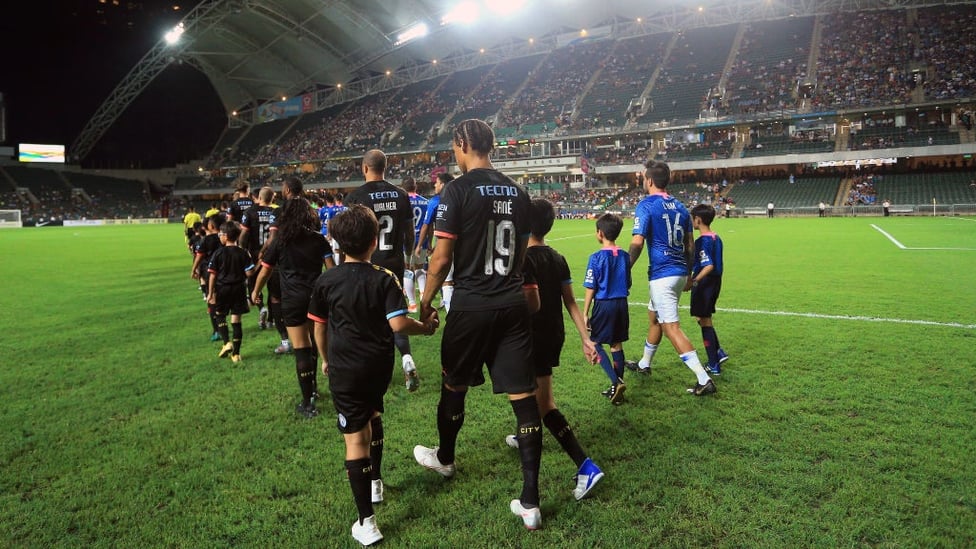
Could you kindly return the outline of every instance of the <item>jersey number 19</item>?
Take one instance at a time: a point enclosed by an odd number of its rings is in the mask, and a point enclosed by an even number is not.
[[[509,220],[502,220],[496,224],[494,220],[489,220],[487,228],[484,271],[486,275],[496,274],[503,276],[507,276],[511,267],[512,249],[514,242],[514,223]]]

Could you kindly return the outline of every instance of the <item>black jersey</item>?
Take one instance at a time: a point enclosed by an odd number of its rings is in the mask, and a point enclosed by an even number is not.
[[[407,306],[400,282],[391,271],[374,264],[359,262],[346,262],[323,273],[317,280],[310,299],[308,317],[315,321],[328,323],[328,357],[330,369],[377,368],[392,368],[394,360],[394,349],[393,332],[389,324],[389,318],[407,314]]]
[[[206,280],[208,266],[214,252],[222,247],[218,234],[207,234],[198,244],[195,250],[195,255],[202,256],[198,266],[198,273],[202,280]]]
[[[215,282],[218,285],[227,286],[244,284],[246,280],[246,273],[255,267],[249,253],[245,250],[237,246],[222,246],[213,253],[209,263],[208,272],[217,274]]]
[[[405,268],[404,261],[405,245],[413,246],[413,216],[411,203],[407,192],[385,181],[368,182],[354,190],[344,198],[345,205],[362,204],[373,210],[379,223],[379,230],[377,248],[371,258],[372,263],[386,268],[394,272],[397,276],[402,277]],[[405,236],[410,235],[409,243]]]
[[[269,245],[261,261],[265,265],[273,267],[280,275],[281,296],[285,297],[304,292],[306,296],[322,271],[324,259],[332,256],[332,249],[327,240],[319,233],[315,231],[305,231],[298,235],[290,242],[284,243],[280,236],[274,239]]]
[[[520,252],[528,242],[530,199],[522,187],[495,169],[473,169],[453,181],[443,190],[436,217],[434,234],[439,238],[455,239],[454,258],[454,275],[455,291],[451,306],[453,310],[492,310],[525,303],[522,287]]]
[[[231,202],[229,211],[231,218],[236,221],[241,222],[245,211],[252,207],[254,204],[253,200],[249,198],[238,198]]]
[[[532,315],[532,329],[535,338],[564,337],[563,306],[563,299],[562,295],[563,285],[572,283],[570,271],[566,259],[560,254],[549,246],[532,246],[527,249],[524,269],[526,279],[534,279],[538,287],[541,304],[539,311]]]
[[[270,229],[274,208],[256,204],[244,211],[241,221],[242,226],[247,228],[246,247],[251,253],[253,257],[257,257],[257,254],[268,239],[270,233]]]

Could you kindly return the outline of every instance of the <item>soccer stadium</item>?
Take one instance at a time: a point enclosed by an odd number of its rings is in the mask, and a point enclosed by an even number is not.
[[[0,447],[0,546],[357,547],[380,540],[388,547],[976,547],[976,474],[969,465],[976,443],[976,397],[967,389],[976,361],[976,289],[976,2],[879,0],[638,1],[522,0],[201,0],[129,70],[67,147],[0,146],[0,232],[9,286],[0,298],[4,441]],[[458,129],[475,118],[493,133],[490,165],[533,197],[553,203],[556,220],[545,242],[565,258],[572,280],[562,282],[583,309],[589,257],[604,246],[631,252],[655,160],[671,167],[667,192],[687,208],[711,205],[716,218],[689,238],[717,232],[724,243],[725,271],[714,317],[724,357],[711,371],[709,335],[680,295],[680,323],[718,390],[701,398],[685,352],[663,339],[648,372],[622,372],[626,396],[607,395],[605,371],[581,347],[569,302],[563,312],[566,339],[552,377],[564,428],[544,431],[538,479],[540,523],[515,516],[526,451],[505,438],[524,426],[490,385],[470,387],[458,427],[456,468],[425,466],[413,447],[437,442],[443,426],[442,343],[451,312],[441,308],[435,335],[411,335],[413,378],[400,376],[401,348],[385,398],[381,491],[372,495],[380,538],[358,533],[343,415],[328,397],[329,377],[319,371],[315,414],[301,412],[306,400],[300,350],[271,304],[253,300],[226,346],[231,316],[214,316],[207,270],[188,212],[226,211],[248,184],[247,207],[269,186],[268,211],[303,195],[317,211],[371,183],[371,150],[386,153],[382,179],[398,187],[414,180],[421,197],[445,196],[438,175],[464,173]],[[187,65],[204,74],[226,112],[226,124],[206,156],[157,169],[94,169],[89,159],[101,139],[168,66]],[[622,358],[636,362],[647,349],[650,248],[633,263]],[[561,436],[570,431],[603,473],[580,493],[582,469]],[[614,245],[596,225],[606,212],[624,219]],[[423,320],[422,291],[414,294],[410,267],[410,316]]]

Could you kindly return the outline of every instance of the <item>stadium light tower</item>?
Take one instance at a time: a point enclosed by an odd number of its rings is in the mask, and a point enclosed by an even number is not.
[[[184,33],[185,29],[184,25],[181,21],[179,24],[169,31],[164,35],[164,39],[167,44],[171,46],[177,44]]]

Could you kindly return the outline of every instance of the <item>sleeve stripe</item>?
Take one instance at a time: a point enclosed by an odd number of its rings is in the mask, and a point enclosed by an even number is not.
[[[323,323],[327,323],[327,318],[322,318],[315,315],[311,313],[307,313],[307,317],[315,322],[325,324]]]
[[[435,230],[433,234],[439,238],[443,238],[451,240],[457,239],[457,235],[450,233]]]
[[[274,266],[270,264],[269,264],[262,260],[261,263],[262,266],[268,268],[272,268],[272,270]]]
[[[394,311],[386,315],[387,320],[391,319],[398,316],[405,315],[409,312],[405,309],[401,309],[401,310]]]

